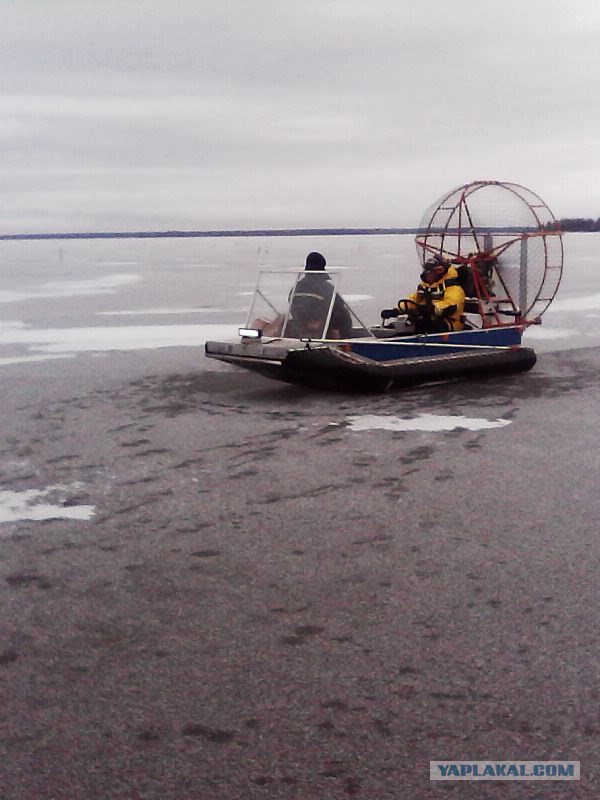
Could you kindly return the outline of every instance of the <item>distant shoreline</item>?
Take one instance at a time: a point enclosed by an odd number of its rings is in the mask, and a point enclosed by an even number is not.
[[[168,238],[228,238],[261,237],[344,236],[373,235],[393,235],[440,234],[451,235],[458,231],[454,228],[414,227],[399,227],[387,228],[380,227],[376,228],[308,228],[286,229],[262,229],[202,230],[131,231],[33,233],[0,234],[0,241],[50,240],[87,239]],[[518,233],[536,231],[540,228],[517,226],[473,227],[473,233]]]

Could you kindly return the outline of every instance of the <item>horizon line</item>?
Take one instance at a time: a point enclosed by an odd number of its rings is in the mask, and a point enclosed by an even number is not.
[[[390,228],[378,227],[376,228],[310,228],[288,229],[244,229],[222,230],[175,230],[153,231],[119,231],[44,233],[24,233],[0,234],[0,241],[45,240],[151,238],[211,238],[309,236],[345,236],[368,235],[416,235],[420,234],[441,235],[457,235],[459,230],[455,228],[432,228],[410,227],[405,228],[395,227]],[[475,227],[468,229],[467,233],[521,233],[539,230],[539,228],[518,226],[484,227]],[[465,233],[464,229],[460,232]]]

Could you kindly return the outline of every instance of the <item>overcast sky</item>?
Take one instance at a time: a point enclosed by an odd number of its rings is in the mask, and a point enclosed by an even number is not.
[[[600,71],[600,2],[593,0],[0,0],[1,45],[0,50],[3,232],[128,229],[416,225],[426,207],[447,190],[474,179],[508,180],[526,185],[541,195],[557,216],[600,216],[599,109],[595,83]]]

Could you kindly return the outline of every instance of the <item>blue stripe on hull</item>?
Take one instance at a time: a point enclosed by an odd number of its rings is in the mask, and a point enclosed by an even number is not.
[[[522,329],[511,327],[502,327],[458,332],[446,334],[430,334],[426,336],[415,336],[405,337],[397,342],[392,340],[352,343],[351,351],[359,355],[377,361],[387,361],[405,358],[413,358],[443,354],[447,355],[454,352],[465,352],[467,345],[497,347],[509,347],[521,344]],[[463,346],[455,348],[451,347],[452,342]],[[441,347],[435,347],[435,343],[441,343]]]

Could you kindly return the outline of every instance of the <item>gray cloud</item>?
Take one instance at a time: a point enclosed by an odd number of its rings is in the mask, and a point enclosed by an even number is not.
[[[3,77],[0,143],[4,157],[5,230],[155,227],[263,227],[414,224],[433,199],[455,185],[482,177],[530,184],[560,214],[600,214],[600,200],[595,156],[600,118],[589,91],[599,65],[600,8],[595,1],[521,0],[379,0],[367,3],[350,0],[161,1],[21,0],[2,6],[3,45],[0,62]]]

